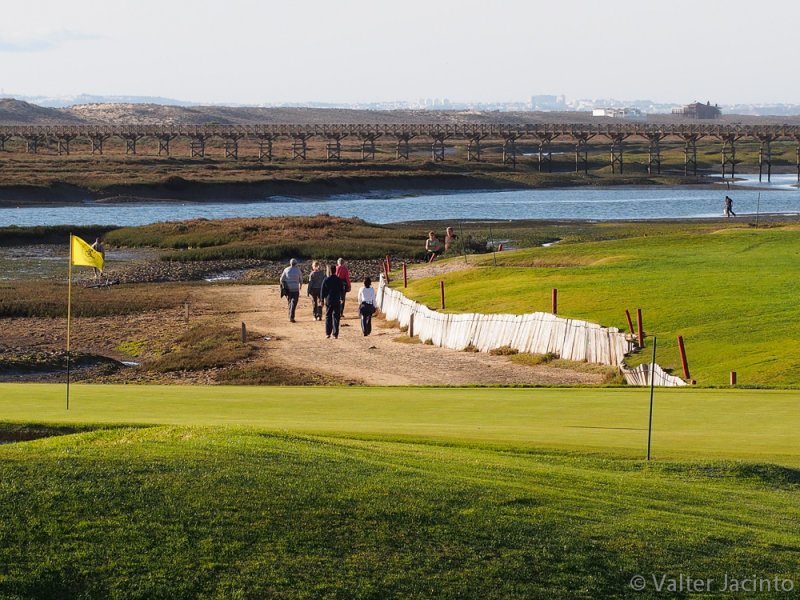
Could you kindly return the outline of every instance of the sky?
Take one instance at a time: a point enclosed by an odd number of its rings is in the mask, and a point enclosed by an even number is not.
[[[7,0],[0,23],[0,95],[37,96],[106,95],[157,96],[198,103],[259,105],[299,102],[359,103],[444,97],[454,102],[528,102],[533,94],[565,95],[568,101],[581,98],[647,99],[681,105],[695,100],[721,104],[780,103],[800,104],[800,78],[792,75],[797,53],[793,30],[800,17],[798,0],[674,0],[552,1],[530,0],[222,0]]]

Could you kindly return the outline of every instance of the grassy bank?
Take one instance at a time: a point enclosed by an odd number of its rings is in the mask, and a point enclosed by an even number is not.
[[[612,230],[620,226],[597,227],[589,238],[565,236],[564,242],[548,248],[533,248],[468,259],[481,268],[426,280],[411,281],[406,294],[436,309],[439,305],[439,281],[444,279],[448,312],[519,313],[551,310],[551,289],[557,288],[559,316],[588,320],[628,331],[625,309],[629,310],[635,322],[636,308],[642,308],[646,335],[658,337],[657,362],[682,374],[676,336],[684,336],[691,376],[703,385],[727,385],[729,372],[737,371],[740,384],[771,386],[792,386],[800,384],[797,356],[799,349],[795,330],[800,311],[795,301],[798,272],[796,249],[800,239],[800,233],[794,225],[756,230],[743,223],[739,228],[725,228],[706,223],[698,225],[666,224],[641,226],[645,232],[634,238],[632,229],[623,235]],[[648,351],[630,361],[633,365],[651,359]],[[612,239],[599,241],[605,231]]]
[[[470,598],[664,598],[654,587],[661,577],[678,579],[681,574],[715,581],[709,598],[731,597],[721,591],[725,577],[789,581],[796,577],[796,549],[799,545],[798,471],[764,464],[721,462],[642,462],[579,449],[510,451],[477,443],[473,435],[447,446],[420,439],[411,443],[392,429],[371,440],[343,433],[356,418],[345,409],[352,390],[339,397],[321,399],[316,408],[344,403],[336,436],[293,433],[309,407],[301,395],[290,432],[249,428],[181,425],[107,429],[0,447],[0,596],[10,598]],[[126,396],[157,405],[166,400],[157,389],[127,390]],[[645,578],[646,590],[635,593],[630,586],[636,574]],[[287,390],[283,410],[291,410],[297,390]],[[94,408],[98,419],[116,418],[97,404]],[[492,419],[497,411],[485,403],[481,418]],[[558,422],[558,403],[553,403],[550,424]],[[253,409],[265,399],[250,395]],[[194,392],[185,394],[187,405],[197,399]],[[203,409],[188,410],[187,422]],[[477,417],[474,404],[461,407]],[[747,597],[779,597],[769,592]],[[399,390],[395,399],[410,397]]]

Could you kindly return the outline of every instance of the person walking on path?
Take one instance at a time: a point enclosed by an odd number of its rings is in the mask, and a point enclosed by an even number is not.
[[[425,243],[426,255],[426,262],[430,263],[433,259],[441,250],[441,243],[436,237],[435,233],[431,230],[428,234],[428,238]]]
[[[95,250],[104,258],[104,247],[100,238],[98,236],[95,241],[91,246]],[[102,275],[102,271],[94,266],[93,269],[94,277],[95,281],[99,281]]]
[[[725,198],[725,211],[724,213],[726,217],[730,217],[731,216],[736,217],[736,215],[733,210],[732,207],[733,202],[731,198],[730,197],[726,195]]]
[[[302,287],[303,279],[301,270],[297,265],[297,259],[291,258],[289,267],[285,268],[280,278],[280,283],[285,292],[288,304],[288,311],[289,321],[295,323],[295,313],[299,298],[299,294]]]
[[[371,332],[371,322],[372,316],[376,310],[376,293],[375,289],[371,287],[371,278],[365,277],[363,286],[358,293],[359,311],[361,319],[361,324],[363,335],[368,336]]]
[[[336,276],[343,280],[345,284],[346,290],[346,294],[350,292],[352,288],[350,275],[348,267],[345,264],[344,259],[340,257],[337,261],[337,264],[335,272]],[[344,312],[345,302],[346,297],[343,297],[342,302],[341,311],[342,316]]]
[[[328,276],[323,282],[321,290],[321,304],[325,309],[325,330],[327,338],[333,337],[338,339],[341,314],[346,292],[346,288],[344,280],[336,276],[334,267],[330,264],[326,270]]]
[[[325,272],[320,270],[320,266],[318,261],[313,261],[312,266],[312,271],[309,277],[307,291],[307,295],[311,297],[313,302],[313,312],[314,320],[318,321],[322,319],[322,309],[320,303],[320,299],[322,284],[326,276]]]

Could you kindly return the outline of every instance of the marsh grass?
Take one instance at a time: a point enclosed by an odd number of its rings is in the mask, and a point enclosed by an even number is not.
[[[501,356],[511,356],[515,355],[519,353],[519,351],[509,346],[502,346],[497,348],[491,349],[489,352],[490,355]]]
[[[175,340],[175,346],[169,351],[137,367],[141,370],[159,372],[184,371],[197,371],[228,366],[248,358],[252,352],[251,346],[241,342],[241,332],[236,329],[213,323],[201,323],[193,326]]]
[[[73,285],[72,294],[72,316],[77,317],[92,317],[122,315],[149,311],[175,309],[191,298],[192,284],[131,284],[117,285],[110,288],[89,288]],[[49,317],[53,318],[66,317],[67,313],[68,286],[66,282],[50,280],[8,280],[0,282],[0,317]]]
[[[108,233],[104,238],[107,243],[118,246],[136,247],[147,246],[180,251],[166,254],[163,259],[183,261],[246,258],[277,260],[289,257],[331,259],[346,256],[351,259],[376,258],[389,254],[412,258],[424,255],[423,235],[421,231],[370,224],[355,218],[341,218],[322,214],[308,217],[282,217],[215,220],[195,219],[190,221],[162,223],[137,227],[122,228]]]

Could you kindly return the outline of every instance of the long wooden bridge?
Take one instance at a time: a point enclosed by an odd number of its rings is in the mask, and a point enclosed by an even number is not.
[[[224,143],[225,158],[238,159],[241,140],[248,140],[256,146],[259,160],[272,161],[274,143],[280,140],[291,140],[291,159],[307,159],[308,143],[312,138],[324,140],[326,161],[342,161],[342,141],[347,138],[359,140],[360,160],[374,160],[378,139],[394,143],[396,159],[409,159],[411,141],[429,143],[432,160],[445,161],[447,142],[466,142],[468,161],[480,161],[488,142],[502,143],[502,162],[515,167],[520,154],[517,143],[537,144],[539,170],[552,172],[554,142],[574,144],[575,172],[588,172],[590,139],[593,146],[604,144],[609,146],[612,171],[622,173],[624,165],[624,143],[638,139],[648,145],[648,173],[661,173],[662,143],[677,142],[683,145],[685,174],[697,174],[697,145],[703,143],[721,143],[721,175],[735,175],[737,142],[747,141],[759,143],[759,174],[765,171],[769,180],[772,165],[771,146],[775,141],[796,143],[796,169],[800,183],[800,126],[774,125],[656,124],[647,123],[599,124],[465,124],[358,124],[158,125],[70,125],[0,126],[0,151],[6,150],[6,143],[15,139],[23,141],[26,153],[36,153],[46,144],[56,145],[58,154],[70,155],[70,144],[78,139],[89,140],[92,154],[102,154],[105,142],[113,137],[125,141],[126,154],[137,154],[137,143],[146,138],[158,140],[158,155],[170,155],[171,145],[178,137],[189,140],[189,157],[205,157],[208,141],[216,138]]]

